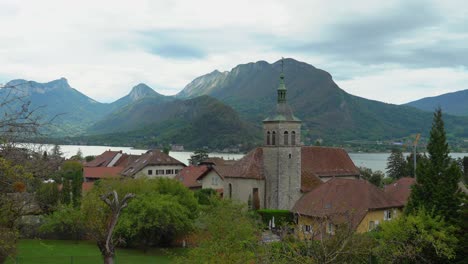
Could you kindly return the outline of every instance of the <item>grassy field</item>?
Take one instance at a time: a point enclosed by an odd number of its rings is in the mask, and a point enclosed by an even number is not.
[[[37,264],[41,263],[54,264],[82,264],[103,263],[100,253],[95,243],[87,241],[79,241],[79,242],[63,240],[20,240],[18,245],[16,258],[8,260],[6,263],[11,264],[15,263],[22,264]],[[167,250],[161,249],[152,249],[145,253],[143,251],[131,249],[116,249],[115,264],[146,263],[171,263],[171,258],[178,254],[182,254],[183,249],[171,249]]]

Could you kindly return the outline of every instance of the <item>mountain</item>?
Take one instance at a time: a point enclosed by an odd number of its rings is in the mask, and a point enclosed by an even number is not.
[[[288,101],[296,115],[303,120],[303,127],[304,139],[306,144],[314,142],[318,138],[322,138],[329,142],[360,139],[373,140],[390,139],[404,137],[417,133],[428,132],[432,121],[432,114],[407,106],[388,104],[359,97],[347,93],[336,84],[328,72],[318,69],[309,64],[291,59],[284,59],[284,70]],[[264,61],[254,63],[242,64],[225,73],[214,72],[196,79],[185,87],[176,97],[183,98],[191,98],[203,94],[212,96],[226,103],[240,113],[241,117],[257,124],[271,112],[275,109],[276,99],[276,92],[282,67],[281,61],[270,64]],[[468,137],[468,131],[462,127],[468,125],[468,119],[464,118],[445,116],[445,123],[452,136]]]
[[[129,94],[119,99],[112,103],[111,104],[111,108],[114,110],[118,109],[137,101],[144,98],[151,97],[162,99],[163,98],[169,99],[169,97],[167,97],[158,93],[144,83],[141,83],[133,87]]]
[[[47,83],[39,83],[34,81],[18,80],[13,80],[7,83],[4,87],[15,87],[13,88],[4,88],[0,89],[0,97],[3,101],[7,98],[21,98],[21,102],[30,102],[29,106],[29,110],[36,110],[35,115],[41,117],[42,122],[51,122],[46,131],[55,133],[57,135],[72,135],[82,133],[90,122],[94,122],[108,113],[110,109],[108,105],[100,103],[86,96],[70,86],[65,78],[61,78]],[[20,108],[19,101],[15,101],[13,107]]]
[[[177,143],[189,148],[199,148],[205,146],[218,149],[242,144],[244,147],[259,140],[260,134],[256,133],[259,129],[242,120],[232,108],[209,96],[201,96],[192,99],[182,100],[178,99],[162,101],[155,98],[147,97],[133,103],[110,115],[90,127],[88,133],[95,136],[88,137],[87,140],[97,140],[102,143],[106,138],[118,140],[124,138],[128,141],[134,141],[139,144],[154,145],[161,143]]]
[[[468,89],[455,92],[443,94],[438,96],[430,97],[423,98],[418,100],[407,103],[406,105],[412,106],[422,110],[429,111],[434,111],[434,109],[440,106],[443,112],[454,115],[463,116],[468,116]]]
[[[14,100],[10,106],[12,111],[20,110],[24,103],[29,103],[29,110],[35,110],[35,115],[40,117],[42,122],[51,123],[42,131],[45,133],[54,137],[78,135],[85,132],[88,127],[109,114],[139,100],[146,98],[151,98],[155,100],[170,100],[170,98],[159,94],[146,85],[141,83],[134,87],[129,94],[110,104],[98,102],[71,87],[66,78],[62,78],[46,83],[41,83],[19,79],[8,82],[5,86],[11,88],[4,88],[0,89],[0,99],[2,102],[14,98],[18,98],[22,100]],[[4,108],[3,113],[9,111],[9,109]]]

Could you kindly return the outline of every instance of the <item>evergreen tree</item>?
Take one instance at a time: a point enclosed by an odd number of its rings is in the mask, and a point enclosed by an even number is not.
[[[406,169],[407,169],[407,165],[406,161],[403,156],[403,154],[401,150],[397,148],[393,148],[391,153],[388,159],[387,164],[387,172],[388,176],[394,179],[399,179],[408,175]]]
[[[417,167],[417,184],[413,186],[409,201],[405,211],[410,214],[421,208],[431,211],[446,218],[450,222],[455,221],[458,215],[459,208],[461,204],[461,196],[458,190],[458,183],[461,178],[462,173],[457,163],[449,157],[449,148],[446,139],[446,135],[442,118],[442,112],[440,108],[435,111],[429,141],[427,147],[429,155],[427,160],[422,160]]]
[[[52,157],[56,159],[61,158],[63,154],[59,145],[55,144],[52,149],[51,154]]]
[[[191,165],[197,165],[201,162],[208,158],[208,154],[206,150],[202,149],[198,149],[200,150],[196,150],[192,156],[191,154],[189,161]]]
[[[465,185],[466,184],[468,184],[468,156],[465,156],[462,161],[462,162],[464,177],[463,177]]]
[[[414,166],[414,154],[412,153],[406,157],[406,172],[407,176],[414,178],[415,169]],[[418,163],[419,164],[423,159],[427,159],[427,156],[424,155],[420,153],[416,153],[416,163],[417,161],[416,168]]]

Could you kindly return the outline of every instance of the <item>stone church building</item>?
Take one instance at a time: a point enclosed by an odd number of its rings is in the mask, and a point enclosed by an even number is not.
[[[310,146],[303,146],[301,142],[301,120],[295,117],[287,101],[287,91],[284,81],[284,75],[281,73],[279,86],[277,90],[277,102],[276,111],[263,121],[263,130],[264,142],[262,147],[255,148],[233,164],[213,163],[209,172],[199,176],[198,181],[202,183],[202,188],[213,188],[213,183],[218,183],[224,197],[251,203],[254,208],[258,209],[263,208],[291,210],[299,199],[306,193],[332,178],[359,179],[360,173],[344,149],[338,148]]]

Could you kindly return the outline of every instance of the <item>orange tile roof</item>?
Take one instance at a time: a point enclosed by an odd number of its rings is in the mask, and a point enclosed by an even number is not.
[[[120,177],[120,173],[123,169],[123,167],[84,167],[83,170],[83,177],[88,178],[105,178]]]
[[[207,174],[206,173],[210,171],[209,167],[205,165],[196,166],[192,165],[190,165],[190,166],[183,168],[175,178],[177,180],[181,181],[183,185],[189,188],[201,188],[202,184],[196,180],[203,176]]]
[[[398,200],[402,205],[406,205],[407,202],[411,192],[411,186],[416,183],[416,179],[408,177],[404,177],[391,184],[385,186],[384,189],[385,192],[396,200]]]
[[[347,214],[352,215],[351,220],[353,226],[356,227],[368,211],[372,210],[402,207],[401,203],[388,195],[382,190],[375,186],[365,180],[333,178],[307,193],[300,198],[293,207],[292,211],[301,215],[316,217],[331,217],[338,216],[342,217]]]

